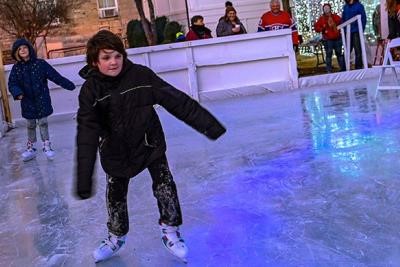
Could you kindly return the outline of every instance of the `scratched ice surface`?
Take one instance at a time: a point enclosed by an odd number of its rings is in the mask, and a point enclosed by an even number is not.
[[[395,266],[400,264],[400,94],[395,91],[383,92],[377,102],[373,99],[375,83],[346,83],[329,87],[207,102],[203,104],[227,126],[227,134],[214,143],[158,108],[167,136],[169,161],[179,192],[184,218],[182,233],[190,250],[188,266]],[[103,171],[97,166],[97,194],[87,201],[78,201],[72,196],[74,155],[75,120],[50,123],[50,132],[57,155],[55,161],[49,163],[41,152],[34,161],[23,163],[20,159],[27,131],[22,127],[10,131],[0,142],[0,266],[95,266],[91,256],[92,251],[106,235],[105,180]],[[130,230],[126,247],[117,256],[97,266],[186,266],[162,248],[157,225],[158,213],[151,189],[150,177],[146,171],[131,181],[129,194]]]

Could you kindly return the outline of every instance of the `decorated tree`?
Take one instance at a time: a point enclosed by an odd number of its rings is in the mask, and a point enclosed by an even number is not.
[[[303,40],[308,40],[316,35],[313,26],[314,23],[319,17],[322,13],[322,5],[326,3],[330,3],[332,7],[332,11],[337,14],[341,16],[343,8],[344,2],[343,0],[330,0],[326,1],[322,0],[296,0],[294,2],[295,10],[294,14],[297,22],[299,33],[303,35]],[[366,35],[373,35],[372,16],[374,11],[380,0],[363,0],[361,3],[364,5],[367,17],[367,24],[365,32]]]

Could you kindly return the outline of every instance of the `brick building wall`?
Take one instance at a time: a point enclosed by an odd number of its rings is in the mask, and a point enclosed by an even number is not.
[[[139,16],[133,0],[117,0],[119,13],[118,16],[109,18],[99,18],[99,13],[97,0],[88,0],[79,9],[71,10],[72,21],[68,25],[58,26],[44,39],[39,37],[36,42],[39,57],[46,58],[49,51],[50,58],[60,57],[80,54],[84,53],[84,46],[89,38],[100,29],[108,29],[122,37],[126,37],[126,28],[129,21],[133,19],[138,19]],[[15,40],[15,36],[10,36],[0,30],[0,34],[2,37],[0,41],[0,46],[3,52],[5,64],[12,62],[10,55],[10,49],[12,44]],[[54,51],[54,50],[64,49],[64,51]],[[69,51],[65,49],[73,48]]]

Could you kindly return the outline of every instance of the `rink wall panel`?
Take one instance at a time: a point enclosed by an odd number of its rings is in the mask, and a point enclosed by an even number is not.
[[[128,56],[133,62],[148,66],[169,83],[196,99],[200,101],[259,93],[267,91],[277,91],[290,90],[298,88],[298,76],[295,55],[292,48],[291,33],[288,29],[274,32],[264,32],[178,43],[131,49],[127,49]],[[64,76],[73,81],[78,88],[74,91],[67,91],[49,81],[54,113],[50,120],[72,118],[77,110],[79,89],[84,81],[78,74],[79,70],[85,65],[85,57],[83,55],[70,57],[53,59],[47,61]],[[13,118],[16,122],[21,121],[20,104],[8,95]],[[12,65],[6,65],[5,69],[7,82]]]

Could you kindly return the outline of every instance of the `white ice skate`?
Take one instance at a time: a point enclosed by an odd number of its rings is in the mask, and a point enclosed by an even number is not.
[[[169,226],[163,223],[160,226],[161,232],[161,236],[162,242],[168,251],[177,257],[184,262],[187,263],[187,259],[188,249],[184,242],[184,241],[181,237],[179,230],[179,227],[173,226]]]
[[[34,148],[34,143],[28,141],[27,145],[27,149],[23,152],[21,156],[22,156],[23,161],[26,162],[35,158],[37,153],[36,150],[36,148]]]
[[[54,160],[55,154],[54,150],[51,148],[51,144],[47,139],[43,144],[43,152],[45,153],[48,160]]]
[[[126,239],[126,235],[124,236],[118,237],[110,233],[109,232],[109,236],[101,242],[100,246],[93,252],[93,259],[94,257],[96,263],[102,261],[106,260],[110,258],[118,252],[125,243]]]

